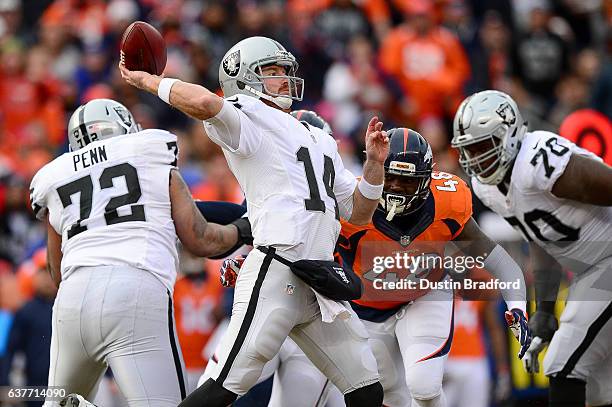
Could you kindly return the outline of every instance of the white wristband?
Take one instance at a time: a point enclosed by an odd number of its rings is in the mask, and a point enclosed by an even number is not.
[[[175,82],[179,81],[178,79],[170,78],[163,78],[160,82],[158,88],[158,97],[164,101],[165,103],[170,104],[169,97],[170,99],[170,93],[171,89]]]
[[[381,198],[383,190],[384,184],[376,185],[371,185],[362,177],[358,184],[358,188],[362,195],[366,198],[372,200],[377,200]]]

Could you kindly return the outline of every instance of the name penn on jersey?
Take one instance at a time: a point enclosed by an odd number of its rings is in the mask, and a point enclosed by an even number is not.
[[[79,170],[78,166],[80,165],[83,168],[87,168],[91,166],[108,160],[104,144],[101,146],[97,146],[93,148],[78,154],[73,154],[73,164],[75,172]]]

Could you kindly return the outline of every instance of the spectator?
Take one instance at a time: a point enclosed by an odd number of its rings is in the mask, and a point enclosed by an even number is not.
[[[351,39],[347,48],[347,59],[335,62],[330,68],[325,75],[323,91],[325,101],[331,105],[333,118],[332,125],[336,136],[349,134],[355,131],[357,126],[361,124],[361,115],[364,110],[372,110],[384,113],[391,107],[391,95],[384,82],[382,72],[378,69],[372,44],[366,37],[356,36]]]
[[[14,355],[18,352],[23,352],[26,361],[25,372],[25,385],[30,386],[46,386],[48,377],[51,336],[52,307],[57,290],[55,285],[46,269],[46,260],[43,267],[39,267],[34,277],[34,297],[16,312],[11,327],[7,350],[7,359],[9,367]],[[32,403],[29,405],[40,405],[41,403]],[[4,381],[0,377],[0,382]]]
[[[529,93],[544,104],[544,110],[547,111],[553,104],[555,87],[564,74],[569,71],[570,44],[558,35],[552,32],[549,25],[551,16],[550,6],[546,0],[533,0],[534,5],[529,13],[527,31],[518,38],[513,48],[512,59],[512,73]]]
[[[401,83],[407,101],[409,118],[413,121],[418,121],[430,116],[440,118],[451,117],[461,100],[465,83],[468,78],[470,70],[465,52],[455,35],[435,24],[432,4],[425,0],[411,2],[412,8],[405,24],[393,30],[383,42],[380,52],[380,59],[383,69]]]
[[[353,38],[369,35],[370,28],[367,20],[362,10],[358,7],[350,0],[335,0],[329,9],[324,11],[316,18],[313,28],[316,34],[324,51],[331,60],[339,60],[345,56],[346,44]]]

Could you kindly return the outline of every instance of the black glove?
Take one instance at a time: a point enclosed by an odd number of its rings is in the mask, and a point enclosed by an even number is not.
[[[247,217],[241,217],[230,223],[236,227],[238,231],[238,241],[232,248],[225,252],[219,255],[214,256],[210,256],[211,259],[223,259],[228,257],[242,246],[245,245],[253,245],[253,239],[250,222]]]
[[[529,321],[529,327],[531,331],[533,337],[540,337],[545,343],[550,342],[555,332],[558,328],[558,323],[555,315],[545,311],[536,311],[532,317]]]
[[[253,238],[251,229],[251,225],[249,219],[245,217],[241,217],[231,223],[233,225],[238,229],[239,238],[240,244],[253,245]]]

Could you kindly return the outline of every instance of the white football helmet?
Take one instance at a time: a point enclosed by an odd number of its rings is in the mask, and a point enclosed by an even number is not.
[[[111,99],[94,99],[76,109],[69,120],[68,129],[68,138],[71,151],[75,151],[94,141],[105,139],[120,135],[131,133],[135,133],[141,130],[140,125],[136,123],[130,111],[123,105]]]
[[[495,185],[501,183],[518,152],[521,140],[527,130],[527,124],[522,117],[517,105],[510,96],[502,92],[491,90],[474,93],[463,101],[454,117],[452,147],[459,149],[460,154],[459,163],[468,175],[476,177],[481,183]],[[476,144],[483,142],[490,146],[475,156],[468,151]]]
[[[294,75],[298,68],[298,64],[294,56],[275,40],[265,37],[256,36],[244,39],[233,46],[224,56],[219,67],[219,82],[226,98],[238,94],[243,94],[265,99],[274,103],[282,109],[289,109],[294,100],[301,101],[303,97],[303,90],[304,80]],[[288,79],[289,94],[285,95],[269,91],[265,86],[264,79],[281,77]],[[262,76],[262,68],[267,65],[277,65],[286,67],[287,75],[279,76]]]

